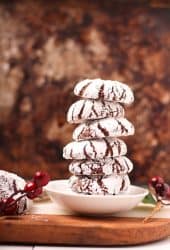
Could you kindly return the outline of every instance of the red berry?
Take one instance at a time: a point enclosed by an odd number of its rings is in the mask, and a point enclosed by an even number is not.
[[[155,188],[157,184],[163,184],[164,182],[163,178],[159,176],[154,176],[154,178],[153,176],[149,182],[149,185],[153,187],[154,188]]]
[[[41,187],[46,185],[46,183],[47,185],[50,179],[49,175],[47,174],[49,173],[38,171],[37,171],[34,176],[34,182],[36,183],[37,187]]]
[[[155,187],[155,190],[157,194],[158,195],[162,197],[166,196],[165,195],[166,189],[165,184],[161,183],[157,183]]]
[[[8,199],[3,198],[5,199],[0,200],[0,215],[2,215],[6,204],[6,200]]]
[[[36,189],[37,187],[34,181],[30,181],[26,183],[24,189],[25,192],[27,193],[32,191]]]
[[[42,192],[42,187],[40,187],[38,188],[33,190],[27,193],[27,197],[30,199],[33,199],[39,196]]]
[[[17,202],[15,202],[15,199],[11,198],[3,198],[5,199],[1,200],[1,207],[0,211],[1,209],[0,213],[1,215],[1,213],[5,215],[13,215],[17,214],[18,209]]]

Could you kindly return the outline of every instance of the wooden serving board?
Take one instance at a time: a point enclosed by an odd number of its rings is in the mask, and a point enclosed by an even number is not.
[[[73,245],[92,245],[99,246],[106,245],[110,246],[117,245],[133,245],[146,243],[159,240],[164,238],[170,236],[170,219],[153,219],[146,223],[142,223],[142,218],[127,218],[107,217],[103,218],[93,217],[83,217],[72,215],[54,215],[34,214],[36,215],[31,215],[0,217],[0,242],[22,243],[41,244],[50,244]]]

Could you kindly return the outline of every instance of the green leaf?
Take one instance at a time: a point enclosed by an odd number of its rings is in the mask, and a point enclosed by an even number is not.
[[[153,197],[151,193],[150,193],[146,196],[145,197],[142,202],[145,204],[151,204],[155,205],[156,203],[156,202]]]

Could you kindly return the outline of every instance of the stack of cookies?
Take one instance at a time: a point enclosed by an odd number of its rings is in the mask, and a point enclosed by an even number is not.
[[[116,81],[97,79],[92,80],[86,79],[77,84],[74,89],[74,94],[83,98],[72,104],[68,111],[67,120],[70,123],[80,124],[75,129],[73,133],[73,141],[65,146],[63,152],[64,158],[73,160],[69,166],[69,170],[73,175],[69,180],[72,190],[79,193],[90,194],[110,194],[114,195],[127,190],[130,184],[128,173],[132,171],[133,165],[131,161],[126,157],[127,149],[125,142],[117,137],[133,135],[134,133],[134,127],[124,116],[124,107],[120,104],[131,104],[134,100],[133,92],[127,85]]]

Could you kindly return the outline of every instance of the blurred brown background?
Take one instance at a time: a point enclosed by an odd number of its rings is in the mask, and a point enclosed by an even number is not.
[[[170,9],[166,3],[160,6],[159,1],[141,1],[141,4],[135,5],[133,1],[72,1],[42,1],[0,1],[0,168],[12,171],[29,178],[38,169],[45,169],[49,171],[54,179],[68,177],[68,162],[62,159],[62,147],[71,140],[73,126],[66,123],[66,112],[70,104],[76,99],[73,95],[73,86],[79,79],[100,77],[106,79],[116,79],[127,83],[134,89],[136,100],[131,107],[126,108],[126,115],[136,126],[136,135],[126,139],[128,146],[128,155],[134,162],[135,168],[132,174],[133,182],[145,183],[150,176],[158,174],[170,181],[170,74],[169,70],[170,64]]]

